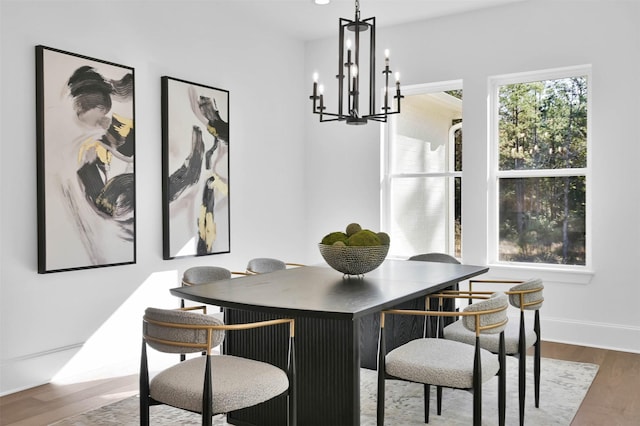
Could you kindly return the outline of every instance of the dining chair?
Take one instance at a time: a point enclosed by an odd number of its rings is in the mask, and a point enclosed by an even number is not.
[[[140,370],[140,424],[146,426],[150,424],[150,406],[162,404],[202,414],[202,425],[212,425],[212,416],[256,405],[283,395],[287,395],[287,425],[296,425],[297,419],[295,385],[296,381],[294,331],[294,319],[278,319],[243,324],[225,325],[217,318],[193,311],[199,307],[171,310],[148,307],[143,318],[143,337]],[[220,344],[226,333],[237,333],[261,327],[277,327],[283,324],[289,325],[288,358],[283,361],[284,369],[268,363],[235,356],[212,354],[212,348]],[[150,381],[147,348],[166,353],[193,353],[205,351],[203,355],[180,362],[159,372]]]
[[[458,264],[462,263],[457,259],[449,254],[438,252],[430,252],[411,256],[406,260],[419,261],[437,262],[441,263]],[[425,323],[429,328],[429,335],[433,334],[437,337],[442,336],[444,326],[445,326],[457,320],[457,317],[450,317],[444,318],[436,317]],[[443,310],[452,311],[456,309],[454,300],[445,300],[444,303]],[[438,300],[432,298],[432,305],[428,309],[436,310],[438,307]],[[456,283],[449,288],[451,290],[458,290],[460,284]],[[433,329],[436,331],[431,331]]]
[[[183,286],[191,286],[204,284],[221,280],[228,279],[237,274],[246,275],[244,272],[233,272],[223,267],[204,265],[206,266],[197,266],[191,267],[185,270],[182,277],[181,284]],[[220,321],[224,322],[224,310],[221,306],[217,312],[208,313],[209,315],[217,317]],[[185,306],[185,302],[183,298],[179,307],[184,308]],[[180,358],[183,362],[186,358],[185,354],[181,354]]]
[[[431,253],[426,253],[414,255],[408,258],[408,260],[438,262],[443,263],[460,264],[460,262],[454,257],[450,255],[445,253],[435,252],[429,252]]]
[[[421,310],[386,310],[381,313],[379,338],[378,369],[377,425],[382,426],[384,422],[385,396],[385,383],[387,379],[395,379],[424,384],[424,422],[429,424],[430,389],[431,385],[456,389],[472,390],[473,394],[473,425],[480,426],[482,421],[482,384],[498,374],[498,409],[500,426],[505,425],[506,389],[505,374],[504,329],[509,321],[506,312],[508,305],[508,297],[503,293],[494,293],[490,298],[469,305],[461,312]],[[472,346],[468,344],[442,338],[425,337],[413,340],[386,353],[385,340],[385,318],[389,315],[419,315],[427,318],[431,316],[460,316],[463,325],[476,335],[476,344]],[[499,336],[500,350],[497,355],[480,347],[480,336],[486,334],[495,334]],[[439,294],[428,296],[427,299],[466,298],[465,296]],[[441,405],[438,403],[438,415],[441,415]]]
[[[248,262],[246,270],[247,274],[258,274],[272,272],[279,270],[283,270],[290,266],[295,267],[306,266],[298,263],[288,263],[278,259],[272,258],[253,258]]]
[[[474,291],[474,284],[482,283],[487,284],[491,283],[511,285],[510,290],[503,292],[508,295],[510,304],[521,311],[519,324],[515,322],[509,322],[504,333],[506,354],[518,358],[519,425],[524,425],[525,411],[526,371],[526,355],[529,348],[534,347],[534,391],[535,407],[539,409],[540,389],[540,363],[541,353],[540,322],[539,311],[544,300],[543,295],[544,285],[540,279],[523,280],[469,280],[469,291],[460,291],[454,293],[466,295],[472,298],[490,297],[491,291]],[[466,329],[463,324],[457,321],[444,328],[443,334],[445,339],[471,344],[475,343],[474,335]],[[482,335],[480,339],[480,346],[485,349],[497,354],[499,348],[499,341],[495,335]],[[534,310],[534,323],[532,328],[525,325],[525,310]]]
[[[234,275],[248,275],[244,272],[233,272],[225,268],[216,266],[197,266],[188,268],[184,271],[181,282],[181,286],[188,286],[199,285],[226,279],[230,279]],[[181,307],[184,307],[184,299],[181,299]]]
[[[181,286],[190,286],[203,284],[231,278],[232,276],[232,272],[226,268],[215,266],[196,266],[188,268],[184,271],[181,282]],[[185,307],[183,298],[181,302],[181,307]]]

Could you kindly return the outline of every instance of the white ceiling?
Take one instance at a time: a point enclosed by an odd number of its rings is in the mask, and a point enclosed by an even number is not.
[[[337,31],[339,18],[354,19],[355,11],[355,0],[331,0],[330,4],[322,6],[316,5],[310,0],[208,0],[212,1],[226,2],[225,6],[238,7],[238,12],[245,15],[250,23],[260,19],[262,24],[272,28],[276,28],[290,36],[306,40],[311,40],[335,35]],[[459,13],[484,8],[492,7],[526,0],[360,0],[361,19],[365,19],[376,16],[376,26],[381,27]]]
[[[355,11],[355,0],[332,0],[326,5],[316,5],[313,0],[83,0],[87,2],[131,2],[150,3],[155,2],[160,5],[196,5],[201,11],[200,15],[207,18],[210,25],[215,25],[216,5],[245,18],[244,25],[271,28],[288,36],[304,40],[313,40],[337,35],[339,18],[354,19]],[[375,16],[377,28],[455,14],[513,3],[533,0],[359,0],[362,20]],[[4,2],[31,1],[43,1],[56,2],[61,0],[0,0]]]

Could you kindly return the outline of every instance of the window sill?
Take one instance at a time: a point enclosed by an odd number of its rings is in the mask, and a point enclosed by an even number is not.
[[[489,264],[489,275],[494,278],[517,279],[539,278],[544,281],[577,284],[588,284],[591,280],[595,272],[589,269],[578,269],[555,267],[535,266],[530,264],[524,265],[517,265],[500,263],[498,264]]]

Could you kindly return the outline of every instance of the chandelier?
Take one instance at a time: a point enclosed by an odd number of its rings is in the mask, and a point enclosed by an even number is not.
[[[339,17],[339,36],[338,73],[336,77],[338,81],[338,99],[337,112],[327,112],[324,102],[324,86],[318,83],[318,74],[314,72],[313,91],[310,97],[313,104],[313,113],[319,115],[320,122],[337,121],[344,121],[348,124],[355,125],[365,124],[370,120],[386,123],[388,115],[400,113],[400,101],[402,97],[400,89],[399,73],[396,73],[395,94],[389,94],[389,77],[392,72],[389,66],[389,49],[385,50],[385,66],[382,72],[384,76],[383,99],[381,108],[376,112],[375,79],[375,17],[360,20],[359,0],[355,0],[355,19],[351,20]],[[364,106],[361,102],[361,83],[368,84],[368,101]],[[368,52],[361,48],[361,42],[366,45],[366,34],[367,30],[369,35]],[[353,42],[350,36],[345,36],[345,30],[352,32]],[[368,79],[362,76],[368,72]],[[363,113],[364,109],[368,109],[368,113]]]

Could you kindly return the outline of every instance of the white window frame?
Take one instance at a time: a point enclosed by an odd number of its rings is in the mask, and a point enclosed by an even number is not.
[[[553,276],[554,272],[575,274],[571,282],[588,282],[592,274],[592,228],[591,219],[592,215],[591,188],[591,148],[592,78],[591,65],[578,66],[496,76],[489,78],[489,174],[488,197],[489,206],[487,252],[489,265],[493,271],[515,271],[520,270],[526,272],[533,270],[537,272],[548,272]],[[499,136],[498,125],[499,117],[498,110],[499,102],[498,91],[500,86],[511,84],[576,77],[587,76],[587,166],[583,168],[532,170],[499,170]],[[499,179],[511,177],[527,178],[534,177],[569,176],[585,176],[586,203],[585,214],[585,248],[586,252],[585,265],[568,265],[540,264],[520,262],[508,262],[499,260]]]
[[[381,229],[387,233],[391,228],[391,184],[393,179],[428,177],[458,177],[462,179],[463,172],[454,170],[455,152],[451,146],[447,146],[447,160],[449,164],[449,172],[397,173],[392,173],[392,166],[393,162],[391,145],[397,122],[397,116],[391,115],[386,125],[381,125],[381,156],[381,194],[380,199]],[[463,80],[452,80],[440,82],[407,86],[402,88],[404,96],[421,94],[442,92],[450,90],[458,90],[463,88]],[[452,217],[447,221],[447,254],[455,256],[455,225]],[[455,201],[453,197],[448,197],[449,210],[453,212]],[[455,188],[454,178],[449,183],[449,193],[452,194]]]

